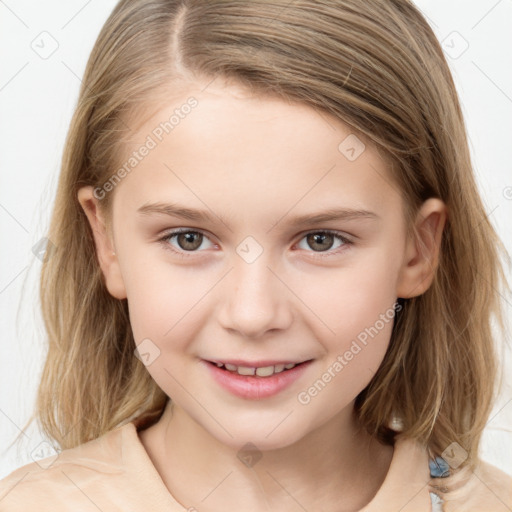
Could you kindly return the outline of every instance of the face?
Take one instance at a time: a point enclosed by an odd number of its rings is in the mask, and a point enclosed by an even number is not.
[[[178,94],[132,137],[129,155],[145,153],[115,187],[113,205],[113,245],[115,252],[107,278],[120,297],[127,297],[135,343],[141,347],[148,373],[173,402],[224,444],[239,446],[249,439],[260,448],[284,447],[351,410],[356,396],[366,387],[381,363],[389,343],[393,321],[393,307],[405,280],[403,269],[408,257],[402,198],[385,162],[373,148],[356,137],[348,126],[305,105],[255,97],[233,86],[211,84],[208,88],[192,86],[182,95]],[[273,366],[274,376],[240,376],[211,362],[250,367],[237,371],[252,373],[252,368]],[[293,369],[281,369],[282,364],[306,362]],[[172,128],[165,124],[175,114]]]

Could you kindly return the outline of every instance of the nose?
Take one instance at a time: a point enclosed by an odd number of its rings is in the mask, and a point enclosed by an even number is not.
[[[225,280],[221,293],[219,316],[219,322],[224,329],[234,332],[240,337],[257,339],[272,331],[284,330],[289,327],[293,319],[291,299],[293,295],[278,272],[269,266],[269,260],[262,255],[254,262],[248,263],[242,259],[234,262],[234,267]]]

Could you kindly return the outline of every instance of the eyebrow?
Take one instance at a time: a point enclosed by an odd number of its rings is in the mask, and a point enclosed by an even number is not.
[[[315,225],[330,221],[339,220],[376,219],[381,218],[376,213],[363,209],[341,208],[329,208],[321,212],[294,216],[287,221],[288,224],[294,227],[307,224]],[[142,215],[161,214],[194,221],[200,221],[213,223],[216,217],[225,225],[229,224],[223,217],[212,214],[205,210],[192,209],[175,203],[147,203],[138,208],[137,212]],[[273,225],[278,224],[286,215],[286,214]]]

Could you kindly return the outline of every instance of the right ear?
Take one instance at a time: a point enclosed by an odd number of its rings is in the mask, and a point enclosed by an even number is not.
[[[99,204],[99,200],[94,195],[94,190],[92,186],[87,186],[79,189],[77,197],[80,204],[85,212],[93,233],[97,256],[101,270],[104,276],[107,288],[110,294],[117,299],[125,299],[127,296],[126,291],[114,245],[106,226],[105,220]]]

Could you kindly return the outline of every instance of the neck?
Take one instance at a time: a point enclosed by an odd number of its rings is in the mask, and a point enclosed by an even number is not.
[[[358,510],[368,504],[381,486],[391,463],[393,448],[381,444],[360,430],[350,407],[292,445],[262,452],[242,452],[221,443],[178,406],[169,402],[160,420],[148,429],[139,432],[140,439],[170,493],[184,506],[207,512],[224,511],[227,504],[243,504],[243,511],[260,512],[264,510],[300,511],[313,509],[337,512]]]

